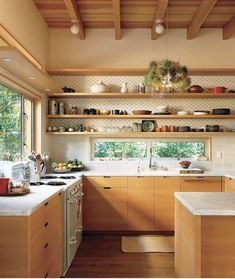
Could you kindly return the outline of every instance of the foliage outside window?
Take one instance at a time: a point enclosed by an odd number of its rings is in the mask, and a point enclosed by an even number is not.
[[[102,140],[104,141],[95,141],[94,144],[94,154],[93,158],[96,159],[105,160],[109,159],[114,160],[133,159],[142,158],[146,158],[147,156],[147,146],[146,142],[138,142],[134,141],[130,142],[117,141],[106,141]]]
[[[193,158],[196,156],[201,155],[205,157],[206,146],[205,145],[205,141],[169,141],[165,140],[167,141],[161,141],[153,142],[152,146],[153,148],[153,156],[156,158]]]
[[[31,151],[32,145],[32,101],[28,100],[24,96],[5,86],[0,84],[0,161],[17,161],[21,160]]]
[[[207,140],[197,139],[199,140],[183,139],[169,140],[165,139],[157,140],[143,140],[113,139],[93,139],[93,160],[124,160],[145,159],[149,159],[149,154],[148,152],[151,146],[152,147],[153,153],[153,157],[157,159],[173,159],[173,160],[181,158],[193,159],[199,155],[209,158],[209,149],[208,145]]]

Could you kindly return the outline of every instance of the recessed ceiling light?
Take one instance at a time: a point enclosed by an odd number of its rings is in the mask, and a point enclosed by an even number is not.
[[[36,77],[30,76],[29,79],[34,80],[35,78]]]
[[[51,89],[49,88],[44,89],[47,91],[51,91]]]
[[[6,58],[8,57],[4,58],[3,57],[3,61],[8,62],[12,62],[14,61],[10,58]]]

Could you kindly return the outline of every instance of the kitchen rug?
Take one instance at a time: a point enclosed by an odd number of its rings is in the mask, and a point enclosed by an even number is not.
[[[139,236],[123,236],[122,239],[122,251],[125,252],[139,252],[143,253],[154,252],[174,252],[174,236],[150,235],[141,235]]]

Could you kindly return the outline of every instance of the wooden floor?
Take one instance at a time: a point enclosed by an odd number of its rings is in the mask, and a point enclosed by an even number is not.
[[[131,278],[136,277],[153,277],[157,278],[170,277],[175,277],[174,270],[174,253],[123,253],[121,250],[121,236],[113,235],[85,235],[82,242],[70,267],[65,277],[75,278],[73,277],[82,278],[92,277],[94,278],[101,277],[105,278],[122,277],[127,277]]]

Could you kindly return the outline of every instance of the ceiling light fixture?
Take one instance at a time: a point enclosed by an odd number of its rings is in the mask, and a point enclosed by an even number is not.
[[[163,33],[165,29],[163,25],[162,26],[163,20],[164,19],[157,19],[155,20],[156,24],[155,30],[157,34],[162,34]]]
[[[7,58],[3,58],[3,61],[8,62],[12,62],[14,61],[10,58],[6,57]]]
[[[78,20],[76,19],[72,19],[71,22],[73,23],[70,29],[72,34],[78,34],[79,32]]]

